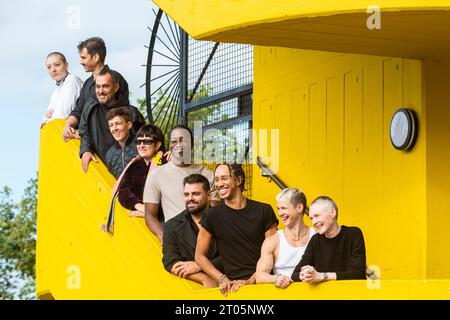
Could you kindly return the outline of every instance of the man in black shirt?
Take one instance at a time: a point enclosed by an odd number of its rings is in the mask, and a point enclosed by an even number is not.
[[[315,199],[312,203],[309,210],[309,214],[313,224],[317,232],[311,239],[300,262],[295,269],[291,278],[295,281],[301,281],[311,283],[318,283],[323,281],[332,280],[366,279],[365,275],[366,263],[365,245],[363,235],[360,229],[356,227],[339,226],[337,222],[338,213],[338,209],[334,201],[330,197],[322,196]]]
[[[196,262],[194,261],[197,238],[199,231],[199,223],[204,213],[209,207],[210,184],[207,178],[200,174],[191,174],[183,180],[186,210],[171,219],[164,225],[163,242],[163,262],[165,269],[173,274],[202,284],[207,288],[216,287],[216,282],[203,272]],[[221,260],[214,241],[207,255],[215,267],[221,269]]]
[[[82,167],[84,172],[87,172],[90,161],[97,161],[93,153],[98,155],[103,162],[105,162],[107,152],[114,142],[114,139],[110,131],[108,123],[106,119],[106,115],[110,110],[119,106],[116,95],[119,89],[119,78],[117,73],[112,70],[102,70],[97,77],[96,82],[96,90],[97,100],[90,98],[83,110],[81,118],[79,131],[81,138],[80,151],[79,153],[82,160]],[[132,106],[128,106],[131,113],[133,125],[136,130],[144,121],[143,117],[136,108]]]
[[[256,265],[260,256],[261,245],[266,238],[276,233],[278,221],[273,210],[270,205],[247,199],[243,196],[245,181],[245,174],[240,165],[236,164],[228,165],[218,165],[215,171],[214,183],[219,196],[225,201],[218,206],[209,209],[200,222],[201,226],[198,238],[195,259],[198,265],[213,279],[217,282],[222,294],[226,296],[230,291],[235,292],[243,285],[256,283],[255,278]],[[206,255],[214,237],[216,239],[225,274],[216,269]]]
[[[97,100],[95,84],[98,74],[102,71],[106,71],[110,70],[107,64],[105,66],[106,48],[104,41],[98,37],[93,37],[81,42],[78,46],[80,61],[86,72],[92,72],[92,75],[84,83],[81,89],[80,94],[75,107],[69,117],[63,130],[63,138],[65,142],[73,138],[78,138],[78,133],[77,129],[81,118],[83,109],[90,99]],[[128,84],[121,74],[117,73],[118,77],[119,89],[117,93],[117,105],[122,106],[129,105],[129,93]]]

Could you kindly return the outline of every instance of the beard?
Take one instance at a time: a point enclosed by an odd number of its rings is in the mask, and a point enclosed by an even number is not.
[[[194,208],[189,208],[187,204],[186,207],[186,209],[188,213],[195,215],[196,215],[202,212],[206,209],[207,205],[207,202],[200,204]]]

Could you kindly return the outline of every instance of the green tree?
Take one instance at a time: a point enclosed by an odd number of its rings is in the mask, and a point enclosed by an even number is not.
[[[35,289],[35,262],[37,197],[37,178],[29,180],[20,203],[14,204],[12,200],[12,192],[10,188],[6,186],[0,192],[0,299],[9,299],[13,298],[26,299],[31,299],[35,298],[34,293]]]

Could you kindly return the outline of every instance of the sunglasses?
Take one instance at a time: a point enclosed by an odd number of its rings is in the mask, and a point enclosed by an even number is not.
[[[139,139],[139,137],[136,141],[136,143],[138,146],[142,144],[148,146],[149,146],[156,142],[154,139]]]

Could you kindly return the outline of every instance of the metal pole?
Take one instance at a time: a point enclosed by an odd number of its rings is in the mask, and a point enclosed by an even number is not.
[[[180,104],[178,120],[178,124],[186,124],[185,106],[187,101],[188,85],[188,47],[189,43],[188,36],[186,32],[180,27],[180,43],[181,49],[180,62]]]

